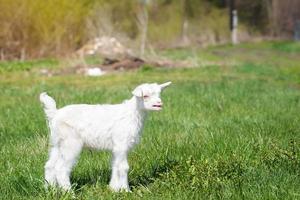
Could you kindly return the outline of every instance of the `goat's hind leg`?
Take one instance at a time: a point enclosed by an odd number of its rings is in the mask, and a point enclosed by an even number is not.
[[[65,190],[69,190],[71,189],[70,176],[72,168],[76,162],[77,158],[78,157],[80,153],[82,148],[82,144],[81,141],[75,138],[69,137],[70,138],[65,138],[65,140],[60,142],[59,152],[60,154],[55,167],[57,184]]]
[[[49,154],[49,158],[45,165],[45,181],[46,181],[45,185],[48,186],[48,185],[53,186],[57,183],[56,178],[55,167],[56,163],[59,158],[59,152],[57,147],[55,146],[54,145],[51,149]]]

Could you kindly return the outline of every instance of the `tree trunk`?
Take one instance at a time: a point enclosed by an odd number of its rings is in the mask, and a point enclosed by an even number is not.
[[[183,45],[187,45],[189,42],[188,33],[187,35],[188,31],[188,26],[189,24],[187,14],[187,9],[186,11],[187,6],[186,4],[188,3],[187,0],[182,0],[182,18],[181,35],[181,42]]]
[[[142,58],[144,56],[146,45],[147,40],[148,24],[148,15],[147,6],[145,2],[142,2],[141,5],[141,10],[138,14],[137,19],[138,17],[138,23],[141,35],[140,52],[140,57]]]
[[[236,7],[235,2],[235,0],[230,0],[229,11],[230,9],[230,24],[231,36],[232,44],[234,44],[234,45],[238,43],[238,28],[237,30],[238,24],[238,19]]]

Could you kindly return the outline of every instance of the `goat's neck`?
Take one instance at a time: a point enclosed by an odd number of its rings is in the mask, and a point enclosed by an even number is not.
[[[144,109],[143,107],[143,103],[142,100],[137,97],[133,96],[131,99],[126,102],[126,104],[128,104],[130,108],[130,110],[132,113],[132,114],[136,115],[136,116],[142,123],[145,117],[146,117],[147,113]]]

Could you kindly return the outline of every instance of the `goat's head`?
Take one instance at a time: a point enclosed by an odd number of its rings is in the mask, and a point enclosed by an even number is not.
[[[162,106],[163,104],[161,99],[160,96],[161,91],[171,84],[171,82],[167,82],[162,84],[152,83],[151,84],[147,83],[140,85],[133,90],[132,93],[134,96],[138,98],[142,105],[143,109],[148,110],[153,110],[157,111],[162,109]]]

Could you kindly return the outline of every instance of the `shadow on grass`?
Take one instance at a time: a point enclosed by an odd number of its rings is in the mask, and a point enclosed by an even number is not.
[[[94,169],[93,171],[88,173],[82,174],[76,176],[71,178],[71,182],[76,186],[74,187],[76,191],[80,190],[83,186],[91,185],[95,185],[97,183],[102,183],[100,184],[106,185],[108,184],[110,179],[111,171],[110,169],[104,169],[100,170]]]
[[[179,162],[174,160],[167,160],[162,163],[154,164],[150,170],[144,170],[144,173],[135,177],[136,178],[129,179],[129,184],[131,188],[132,189],[139,186],[146,186],[152,183],[156,180],[160,178],[163,174],[167,173],[179,164]],[[99,170],[95,169],[89,173],[78,175],[72,178],[71,182],[75,185],[75,190],[78,191],[84,186],[91,185],[95,185],[96,183],[100,183],[104,185],[108,185],[110,179],[111,173],[111,169],[105,169]]]
[[[132,189],[139,186],[147,186],[154,182],[162,176],[162,175],[167,173],[179,165],[179,162],[175,160],[166,159],[163,163],[154,164],[149,172],[144,172],[144,174],[139,175],[131,180],[129,180],[129,184],[131,188]]]

